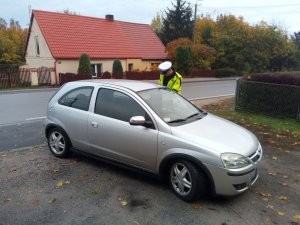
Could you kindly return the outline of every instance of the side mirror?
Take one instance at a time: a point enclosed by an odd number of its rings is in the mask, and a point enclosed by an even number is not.
[[[145,119],[143,116],[133,116],[135,117],[131,117],[129,123],[132,125],[145,125],[146,120]]]

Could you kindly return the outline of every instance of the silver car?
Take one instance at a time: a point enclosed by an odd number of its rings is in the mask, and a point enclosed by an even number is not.
[[[186,201],[191,201],[205,194],[209,191],[219,195],[235,195],[246,191],[258,179],[257,165],[262,158],[262,148],[256,136],[247,130],[233,123],[203,111],[180,95],[161,86],[151,83],[126,80],[87,80],[67,83],[53,96],[48,105],[47,116],[45,120],[45,131],[50,151],[57,157],[67,157],[71,150],[76,150],[114,163],[152,173],[168,181],[171,189],[178,197]]]

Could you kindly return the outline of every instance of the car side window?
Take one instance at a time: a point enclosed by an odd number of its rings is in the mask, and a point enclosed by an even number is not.
[[[95,113],[104,116],[120,120],[127,122],[129,122],[130,118],[134,116],[142,116],[147,117],[147,115],[144,109],[133,99],[129,96],[123,93],[113,90],[105,89],[103,88],[98,91],[97,97],[95,105]]]
[[[82,88],[77,88],[70,91],[60,98],[58,102],[59,104],[74,108],[86,111],[88,111],[91,97],[93,89],[93,87],[80,87]]]

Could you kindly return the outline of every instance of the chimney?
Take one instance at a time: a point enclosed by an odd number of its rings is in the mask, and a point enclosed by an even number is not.
[[[114,16],[110,14],[108,14],[105,16],[106,20],[110,21],[114,21]]]

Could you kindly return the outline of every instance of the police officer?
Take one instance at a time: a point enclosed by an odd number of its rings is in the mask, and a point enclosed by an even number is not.
[[[172,68],[172,64],[170,61],[166,61],[162,63],[158,66],[158,67],[161,73],[160,76],[160,80],[157,82],[161,85],[165,86],[170,89],[175,91],[179,94],[181,94],[181,83],[183,79],[181,75]]]

